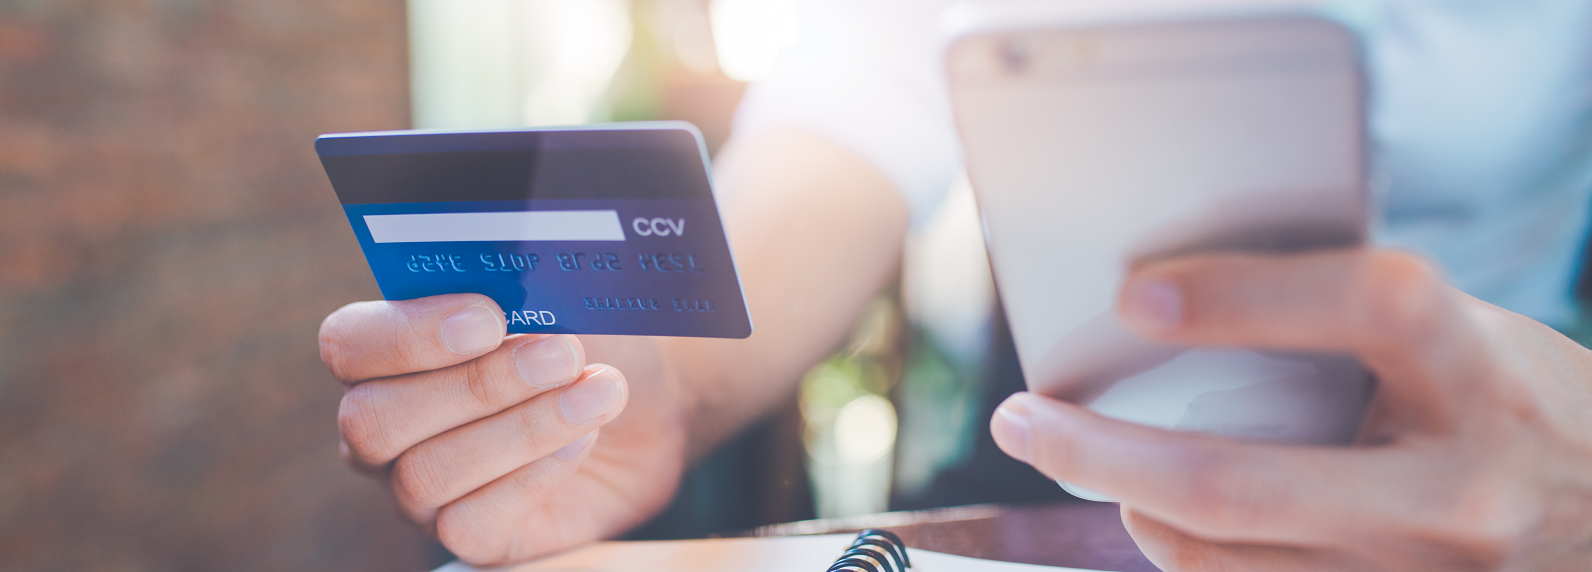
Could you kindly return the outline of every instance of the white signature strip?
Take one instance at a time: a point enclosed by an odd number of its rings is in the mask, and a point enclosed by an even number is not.
[[[624,241],[625,237],[617,212],[613,210],[571,210],[567,211],[540,211],[367,215],[363,217],[375,243],[510,241]]]

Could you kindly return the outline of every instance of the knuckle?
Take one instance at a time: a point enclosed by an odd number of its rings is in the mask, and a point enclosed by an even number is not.
[[[1466,484],[1429,516],[1426,527],[1430,529],[1432,537],[1446,539],[1455,553],[1468,555],[1470,559],[1480,562],[1499,560],[1529,532],[1528,520],[1521,517],[1520,504],[1507,493],[1505,487],[1483,481]]]
[[[436,527],[437,540],[450,552],[461,560],[476,566],[489,566],[505,563],[506,551],[501,540],[494,538],[473,526],[468,514],[453,507],[449,507],[442,510],[437,516]]]
[[[424,511],[444,505],[451,499],[447,498],[447,484],[435,466],[420,455],[407,453],[396,460],[391,475],[391,479],[394,495],[398,497],[400,503],[413,509]]]
[[[479,358],[460,365],[459,370],[469,394],[479,407],[494,411],[497,405],[507,400],[504,389],[498,381],[499,377],[492,367],[487,364],[487,360]]]
[[[406,328],[394,328],[391,332],[391,338],[387,346],[390,350],[393,361],[398,366],[400,371],[409,372],[427,371],[431,368],[424,366],[426,353],[418,341],[424,339],[421,333],[415,330],[414,324],[406,323]]]
[[[1375,327],[1372,331],[1380,331],[1400,339],[1423,339],[1438,326],[1442,317],[1443,281],[1439,272],[1431,263],[1415,255],[1395,252],[1379,252],[1374,257],[1368,272],[1362,274],[1357,290],[1364,302],[1362,320]]]
[[[1265,518],[1260,509],[1269,505],[1264,497],[1269,487],[1250,476],[1249,471],[1234,471],[1236,464],[1226,455],[1218,451],[1207,450],[1192,453],[1184,481],[1186,489],[1180,497],[1187,515],[1212,533],[1219,534],[1251,530],[1256,522]]]
[[[516,478],[509,480],[519,498],[528,499],[538,503],[550,497],[552,483],[545,478]]]
[[[544,407],[537,407],[534,400],[513,408],[509,417],[518,429],[520,434],[525,436],[533,443],[547,438],[550,434],[558,429],[559,422],[549,420],[552,418],[562,419],[561,415],[550,411]]]
[[[347,457],[352,463],[361,463],[369,465],[382,465],[389,459],[384,453],[387,441],[379,409],[372,404],[368,384],[350,389],[344,396],[341,402],[338,414],[338,426],[348,450]]]

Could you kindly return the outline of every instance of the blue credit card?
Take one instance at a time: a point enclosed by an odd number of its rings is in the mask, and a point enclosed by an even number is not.
[[[645,122],[572,128],[466,132],[412,131],[330,134],[319,137],[315,147],[385,298],[398,300],[452,293],[478,293],[490,296],[504,309],[509,333],[562,333],[745,338],[751,334],[751,322],[711,186],[704,144],[695,127],[683,122]]]

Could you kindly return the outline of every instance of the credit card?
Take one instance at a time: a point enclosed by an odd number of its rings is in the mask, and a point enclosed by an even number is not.
[[[705,146],[696,127],[684,122],[640,122],[570,128],[491,131],[403,131],[325,134],[315,142],[318,154],[384,296],[393,301],[450,293],[480,293],[492,298],[504,309],[509,333],[551,333],[746,338],[753,329],[710,182]]]

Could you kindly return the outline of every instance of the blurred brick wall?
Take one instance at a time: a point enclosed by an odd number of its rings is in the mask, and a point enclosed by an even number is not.
[[[408,121],[404,3],[391,0],[0,0],[0,570],[417,570],[425,567],[430,545],[395,517],[379,487],[348,472],[338,460],[334,417],[341,391],[320,366],[314,339],[320,318],[343,303],[379,295],[311,148],[319,132],[405,127]]]

